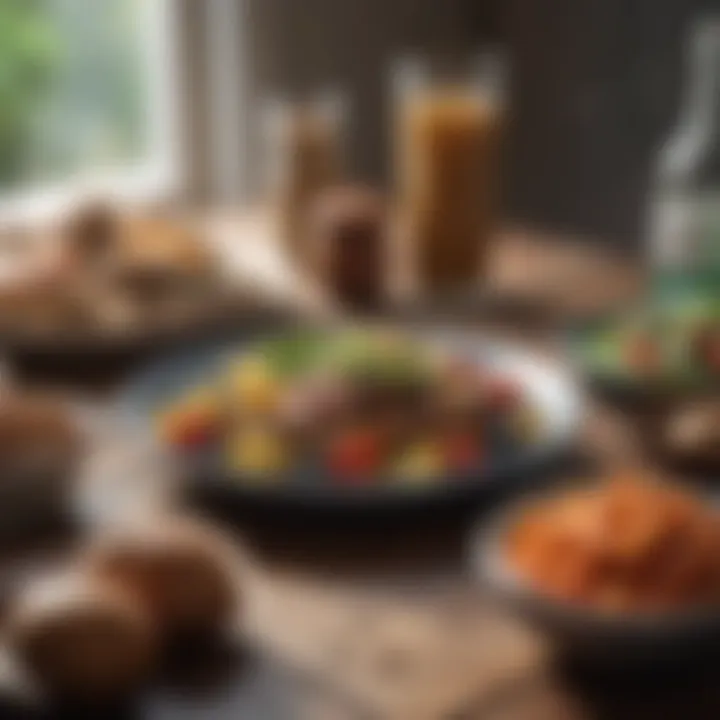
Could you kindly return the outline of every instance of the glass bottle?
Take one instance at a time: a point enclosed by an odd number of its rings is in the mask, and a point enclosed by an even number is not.
[[[420,60],[404,60],[394,78],[396,102],[395,171],[403,233],[420,287],[430,292],[454,291],[475,283],[483,267],[497,222],[500,184],[500,152],[504,117],[502,99],[502,65],[497,55],[486,55],[467,57],[446,56]]]
[[[342,177],[344,135],[347,103],[339,92],[327,90],[299,97],[276,97],[265,104],[262,131],[265,141],[265,185],[272,202],[280,241],[290,259],[303,267],[308,260],[309,244],[307,233],[307,216],[309,206],[320,191],[338,182]]]
[[[654,194],[651,204],[650,245],[653,289],[664,296],[692,292],[711,286],[720,294],[720,16],[701,20],[690,35],[689,78],[679,124],[660,151],[656,172]]]

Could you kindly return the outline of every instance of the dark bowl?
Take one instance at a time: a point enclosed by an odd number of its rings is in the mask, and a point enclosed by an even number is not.
[[[377,483],[362,487],[347,487],[332,483],[315,470],[299,468],[271,482],[253,481],[226,470],[216,453],[203,453],[190,457],[170,456],[190,490],[228,505],[235,503],[302,509],[337,509],[369,510],[426,506],[444,502],[459,502],[488,493],[500,485],[524,486],[538,477],[538,473],[560,458],[571,447],[579,422],[582,401],[571,379],[562,370],[550,362],[514,347],[488,340],[479,340],[465,333],[446,333],[431,335],[434,342],[453,343],[451,347],[482,362],[500,363],[519,379],[541,414],[546,431],[541,441],[520,452],[498,452],[490,465],[477,471],[444,478],[416,487]],[[160,362],[141,375],[121,392],[117,409],[123,420],[151,434],[150,421],[156,410],[221,366],[227,355],[247,346],[243,341],[228,341],[212,344]]]
[[[613,666],[643,668],[673,665],[720,649],[720,607],[715,607],[642,614],[612,614],[589,607],[550,598],[530,586],[507,562],[503,552],[503,544],[509,530],[527,508],[537,501],[537,497],[524,499],[501,510],[477,528],[471,537],[470,554],[471,571],[481,587],[522,621],[545,637],[556,652],[582,662],[604,667]]]
[[[8,365],[16,376],[29,381],[58,382],[87,386],[111,384],[155,357],[199,344],[213,341],[233,333],[251,336],[269,326],[276,326],[289,322],[289,311],[277,305],[256,303],[240,295],[226,299],[215,308],[178,322],[140,324],[123,332],[103,332],[80,328],[43,332],[0,331],[0,348]]]
[[[602,315],[591,318],[567,328],[564,342],[573,366],[579,377],[583,379],[589,390],[596,396],[624,410],[648,412],[661,411],[690,396],[708,392],[720,392],[720,380],[702,376],[650,378],[638,378],[591,361],[586,354],[586,350],[597,334],[615,320],[617,316]]]

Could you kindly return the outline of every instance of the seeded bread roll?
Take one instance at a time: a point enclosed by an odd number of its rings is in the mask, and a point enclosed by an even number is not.
[[[193,520],[180,519],[154,519],[140,522],[99,539],[87,556],[88,566],[96,575],[131,588],[143,599],[167,640],[177,636],[215,634],[228,627],[238,607],[238,598],[234,574],[232,546],[212,528]]]
[[[128,590],[92,577],[74,572],[33,583],[17,600],[8,617],[7,633],[10,648],[28,674],[48,694],[88,699],[103,698],[128,691],[144,680],[152,669],[156,648],[156,638],[151,618],[138,597]]]

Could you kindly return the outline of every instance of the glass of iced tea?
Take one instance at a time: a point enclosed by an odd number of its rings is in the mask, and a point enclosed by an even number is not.
[[[503,64],[499,55],[483,54],[470,58],[447,57],[423,60],[405,59],[394,74],[395,109],[395,179],[398,196],[402,235],[420,287],[427,292],[445,292],[463,289],[476,281],[486,265],[489,246],[497,225],[500,183],[500,155],[504,117],[503,88]]]

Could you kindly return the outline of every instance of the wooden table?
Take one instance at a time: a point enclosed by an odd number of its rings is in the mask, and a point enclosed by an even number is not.
[[[474,720],[558,720],[668,718],[699,720],[719,717],[720,704],[712,683],[675,678],[645,692],[635,686],[632,693],[567,680],[567,675],[554,673],[546,647],[477,593],[467,579],[466,537],[481,508],[470,508],[382,523],[323,527],[297,517],[271,521],[251,517],[242,529],[260,560],[261,573],[252,588],[250,628],[259,646],[293,668],[308,689],[298,714],[313,720],[367,718],[394,720],[436,720],[455,718]],[[633,264],[591,246],[581,246],[514,230],[499,239],[485,288],[522,298],[526,307],[542,308],[545,319],[592,312],[625,301],[638,292],[643,276]],[[228,214],[213,219],[214,238],[235,269],[311,313],[323,311],[323,297],[279,262],[264,216]],[[620,419],[602,408],[593,408],[584,434],[591,453],[600,457],[625,456],[637,451]],[[473,322],[474,307],[464,303],[462,323]],[[535,325],[531,342],[542,340]]]
[[[468,532],[480,508],[467,508],[439,515],[394,519],[385,525],[321,528],[296,518],[292,526],[246,528],[272,577],[271,588],[259,604],[258,635],[262,644],[320,682],[319,705],[332,699],[326,716],[339,719],[364,710],[371,717],[413,720],[457,717],[532,720],[590,717],[574,706],[578,702],[550,672],[545,648],[476,594],[468,581],[465,555]],[[596,312],[635,297],[643,281],[636,264],[591,245],[582,245],[512,229],[497,240],[488,276],[482,282],[483,294],[514,298],[531,316],[549,321]],[[229,255],[235,257],[240,273],[251,267],[253,277],[263,277],[264,286],[297,293],[301,306],[312,312],[327,310],[326,301],[316,289],[302,284],[279,260],[265,216],[220,219],[217,230]],[[598,409],[590,420],[587,432],[593,450],[600,448],[600,454],[625,456],[636,450],[619,420]],[[483,303],[466,296],[444,306],[445,317],[456,322],[478,324]],[[544,340],[535,323],[532,343]],[[529,327],[512,328],[527,338]],[[345,702],[336,703],[338,691]],[[437,303],[426,306],[438,312]],[[320,717],[320,706],[312,710]]]
[[[518,296],[529,301],[538,302],[552,311],[563,313],[588,313],[620,303],[637,294],[643,278],[636,261],[607,251],[598,243],[554,236],[511,227],[502,233],[492,247],[487,277],[478,282],[478,288]],[[312,313],[326,312],[328,303],[320,290],[302,278],[286,263],[275,239],[272,220],[266,213],[259,211],[239,214],[230,212],[215,214],[209,224],[212,239],[236,272],[256,283],[263,291],[288,300],[295,306]],[[419,299],[407,296],[414,293],[415,284],[404,252],[393,252],[388,255],[390,293],[405,302]]]

